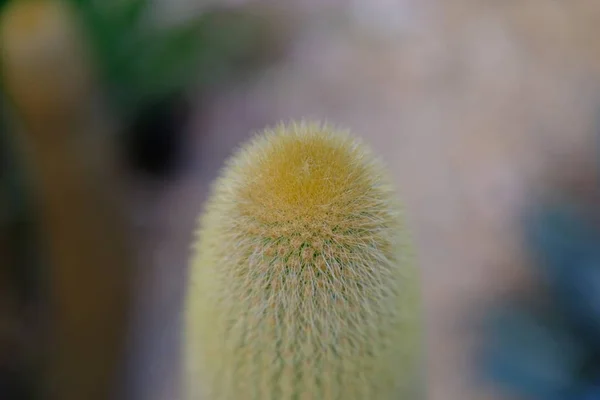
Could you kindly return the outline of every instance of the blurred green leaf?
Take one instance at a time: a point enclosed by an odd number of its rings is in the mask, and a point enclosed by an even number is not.
[[[125,63],[119,64],[123,69],[128,69],[128,74],[124,77],[136,93],[145,98],[154,98],[167,95],[182,88],[186,85],[194,82],[204,85],[211,85],[232,77],[256,51],[264,40],[264,27],[258,18],[250,18],[245,14],[219,10],[205,13],[193,21],[171,29],[153,32],[132,49],[132,53],[127,54],[129,65],[125,68]]]
[[[90,42],[98,67],[114,108],[123,113],[133,113],[147,104],[181,91],[191,84],[212,85],[234,77],[254,66],[253,59],[261,56],[264,43],[268,41],[264,21],[246,12],[223,9],[214,9],[203,13],[191,21],[169,28],[156,28],[145,21],[146,12],[152,4],[152,0],[70,0],[81,13],[83,25],[87,30]]]
[[[154,98],[179,89],[186,84],[191,82],[198,75],[210,75],[211,70],[217,70],[221,67],[219,58],[211,44],[202,33],[202,27],[192,23],[187,25],[171,29],[167,32],[157,32],[147,38],[136,50],[131,59],[129,81],[136,93],[144,97],[150,96]]]
[[[141,29],[140,22],[149,4],[149,0],[104,0],[100,1],[86,0],[70,0],[76,3],[89,37],[96,52],[100,63],[110,65],[113,58],[121,52],[123,45],[131,42]]]
[[[117,29],[121,30],[130,29],[135,26],[141,21],[144,14],[150,4],[151,4],[149,0],[104,0],[101,2],[102,14],[105,16],[106,20],[111,22]]]

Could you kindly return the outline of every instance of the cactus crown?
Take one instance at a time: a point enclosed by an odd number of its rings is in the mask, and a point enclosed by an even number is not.
[[[360,143],[348,135],[316,123],[300,123],[280,126],[256,138],[233,158],[216,184],[202,223],[198,252],[193,262],[188,304],[187,352],[190,356],[190,379],[207,378],[202,385],[212,399],[254,398],[258,399],[329,398],[362,399],[371,396],[378,399],[397,398],[400,377],[407,373],[407,347],[414,347],[412,324],[406,311],[414,306],[411,253],[391,184],[379,164]]]

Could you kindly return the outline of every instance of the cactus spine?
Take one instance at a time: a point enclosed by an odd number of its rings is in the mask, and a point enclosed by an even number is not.
[[[186,308],[185,348],[187,400],[215,400],[258,399],[264,400],[319,399],[414,399],[412,392],[420,360],[420,329],[417,278],[410,241],[391,182],[383,168],[364,145],[347,134],[317,123],[294,123],[279,126],[258,136],[234,155],[215,184],[201,223],[197,246],[191,263]]]

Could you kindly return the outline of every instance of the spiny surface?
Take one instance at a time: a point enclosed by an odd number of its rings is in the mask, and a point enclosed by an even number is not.
[[[279,126],[255,138],[232,158],[217,181],[203,217],[195,254],[192,260],[187,300],[185,351],[188,400],[260,399],[265,400],[310,399],[388,399],[409,398],[408,388],[414,379],[420,352],[417,285],[411,248],[391,184],[383,169],[363,145],[343,132],[336,132],[324,125],[303,123]]]

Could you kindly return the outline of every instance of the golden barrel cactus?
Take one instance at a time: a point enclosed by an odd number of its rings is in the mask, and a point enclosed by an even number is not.
[[[416,399],[420,387],[421,326],[417,276],[411,242],[392,185],[382,166],[366,147],[348,134],[318,123],[294,123],[279,126],[256,137],[233,156],[216,182],[201,223],[197,246],[191,263],[187,296],[184,349],[187,400],[247,400]]]

